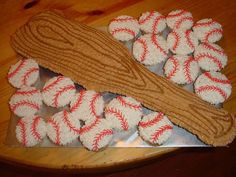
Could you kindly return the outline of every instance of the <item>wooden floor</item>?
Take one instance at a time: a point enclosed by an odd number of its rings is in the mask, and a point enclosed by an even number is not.
[[[47,172],[39,169],[34,169],[34,170],[23,167],[10,166],[4,163],[0,163],[0,176],[3,177],[48,177],[46,176],[55,177],[72,177],[76,176],[91,177],[93,176],[98,177],[145,177],[149,176],[154,177],[162,176],[160,177],[194,177],[192,176],[201,177],[236,177],[236,141],[228,148],[190,148],[181,150],[181,151],[158,160],[158,161],[153,160],[147,164],[141,164],[134,168],[116,172],[99,174],[100,173],[86,174],[80,174],[73,172],[73,174],[62,174],[62,172],[54,171]],[[117,169],[113,169],[114,171]]]

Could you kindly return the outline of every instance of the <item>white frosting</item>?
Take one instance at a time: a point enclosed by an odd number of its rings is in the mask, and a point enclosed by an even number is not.
[[[49,106],[56,107],[62,107],[70,103],[73,98],[74,98],[76,90],[73,81],[69,78],[62,76],[57,76],[59,77],[54,77],[47,81],[44,86],[42,90],[42,94],[44,103]]]
[[[81,134],[80,136],[80,140],[83,146],[90,150],[95,151],[97,151],[107,146],[111,141],[114,133],[111,127],[111,124],[105,119],[101,118],[98,122],[91,130]]]
[[[198,44],[198,39],[196,38],[191,30],[175,30],[168,34],[167,39],[167,43],[168,47],[173,53],[181,55],[186,55],[191,53],[194,52],[194,51]]]
[[[26,60],[21,60],[19,61],[15,64],[10,67],[8,74],[8,80],[11,85],[17,88],[21,88],[24,84],[26,86],[30,86],[32,85],[38,80],[39,76],[39,67],[37,63],[32,59],[24,59]]]
[[[181,30],[191,29],[191,28],[193,25],[193,18],[191,13],[183,10],[176,10],[172,11],[168,14],[166,18],[167,24],[171,29],[183,29]]]
[[[128,131],[133,129],[137,126],[139,121],[140,121],[142,115],[141,104],[141,103],[130,97],[118,96],[119,97],[115,98],[109,102],[105,109],[105,116],[108,121],[112,124],[113,128],[119,131]]]
[[[227,60],[228,60],[227,56],[224,52],[224,51],[219,45],[211,43],[203,43],[196,47],[194,54],[195,59],[198,61],[200,68],[207,71],[219,71],[223,69],[227,64]]]
[[[75,95],[70,104],[70,108],[73,115],[77,118],[81,120],[85,121],[89,119],[93,119],[99,116],[103,113],[104,107],[104,101],[102,95],[92,90],[80,90],[80,92]]]
[[[70,143],[78,138],[79,134],[80,124],[80,120],[73,116],[68,112],[65,110],[55,114],[51,117],[49,119],[47,122],[47,134],[50,140],[54,143],[58,145],[65,145]]]
[[[212,104],[217,104],[222,103],[230,96],[232,88],[230,82],[225,75],[219,72],[212,71],[210,72],[206,72],[199,76],[196,81],[194,85],[196,94],[202,98],[204,100]],[[214,79],[209,79],[212,78]],[[219,81],[220,79],[220,83]]]
[[[142,13],[142,14],[139,19],[140,28],[143,32],[148,33],[152,33],[157,34],[163,31],[166,27],[166,20],[164,16],[158,12],[154,11],[152,12],[148,12]]]
[[[218,41],[222,38],[222,31],[223,33],[222,27],[219,23],[211,19],[202,19],[195,23],[195,25],[193,27],[194,34],[199,40],[207,42],[211,42],[212,43]],[[216,31],[214,32],[212,34],[212,31]]]
[[[17,124],[16,127],[15,131],[17,140],[22,144],[25,146],[30,147],[34,146],[42,141],[43,139],[46,135],[46,125],[43,119],[40,117],[36,115],[32,116],[28,116],[20,119]]]
[[[121,41],[128,41],[135,38],[135,36],[137,36],[139,32],[139,26],[138,21],[134,18],[130,16],[124,15],[116,17],[112,20],[111,21],[108,28],[109,33],[111,33],[114,38]]]
[[[171,122],[169,121],[168,117],[163,114],[163,113],[154,112],[144,116],[140,122],[138,127],[139,133],[139,134],[142,138],[144,140],[154,145],[156,144],[160,145],[166,142],[171,135],[172,133],[173,126]]]
[[[178,55],[172,55],[167,61],[164,66],[164,73],[167,78],[174,82],[178,84],[189,84],[193,82],[194,82],[198,75],[200,70],[199,66],[196,60],[194,60],[194,58],[190,56]]]
[[[151,34],[147,34],[140,37],[134,42],[133,47],[133,54],[135,58],[136,59],[140,62],[146,65],[154,65],[163,61],[168,58],[168,50],[166,41],[162,36]]]
[[[31,116],[38,112],[40,109],[42,105],[42,96],[39,90],[38,90],[34,87],[22,86],[22,88],[16,91],[16,92],[11,98],[9,102],[10,108],[13,112],[16,115],[20,117]]]

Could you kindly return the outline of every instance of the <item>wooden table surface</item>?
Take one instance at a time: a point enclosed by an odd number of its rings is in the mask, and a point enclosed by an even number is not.
[[[89,170],[109,168],[121,165],[129,165],[153,158],[156,158],[176,150],[176,148],[108,148],[101,152],[96,153],[87,151],[83,148],[15,148],[7,146],[5,142],[10,115],[8,104],[9,97],[14,93],[14,89],[7,81],[6,77],[9,67],[16,62],[15,54],[9,43],[10,36],[17,28],[25,23],[29,17],[45,9],[59,9],[69,17],[91,26],[96,27],[108,25],[109,20],[117,16],[126,14],[137,17],[143,12],[151,10],[156,10],[165,15],[172,10],[181,8],[192,12],[195,21],[205,18],[212,18],[223,25],[224,37],[219,43],[225,50],[229,58],[228,66],[222,72],[231,80],[233,87],[233,92],[231,96],[224,105],[225,109],[235,114],[236,98],[236,48],[235,50],[236,42],[235,32],[236,26],[235,20],[236,14],[236,1],[232,0],[191,0],[182,1],[166,0],[153,1],[145,0],[123,0],[115,1],[103,0],[105,1],[90,0],[89,2],[81,0],[43,0],[29,4],[30,0],[22,0],[18,1],[12,0],[0,0],[0,7],[0,83],[1,81],[0,93],[0,161],[6,161],[12,163],[17,162],[26,165],[47,168],[61,169],[65,168],[70,169]]]

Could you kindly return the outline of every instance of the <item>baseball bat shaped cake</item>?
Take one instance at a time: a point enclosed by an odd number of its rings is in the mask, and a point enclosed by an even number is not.
[[[139,101],[147,108],[157,111],[161,111],[168,115],[171,121],[177,125],[186,129],[190,132],[196,135],[205,143],[215,146],[223,146],[232,142],[236,134],[236,123],[234,115],[223,109],[218,109],[203,101],[194,94],[187,91],[150,71],[139,63],[135,61],[125,46],[114,39],[106,33],[72,20],[67,19],[63,16],[51,11],[46,11],[32,17],[26,24],[22,26],[12,35],[11,44],[15,51],[23,56],[35,59],[41,66],[71,78],[72,80],[88,89],[101,92],[106,91],[133,97]]]

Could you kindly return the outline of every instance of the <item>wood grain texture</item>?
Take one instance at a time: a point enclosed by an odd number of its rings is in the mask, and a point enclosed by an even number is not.
[[[148,159],[153,158],[157,159],[164,154],[172,152],[177,148],[109,148],[102,152],[96,153],[87,151],[82,148],[39,148],[33,149],[17,148],[13,148],[6,145],[5,141],[10,115],[8,104],[10,97],[14,92],[14,90],[7,81],[6,77],[9,67],[16,62],[16,58],[15,53],[9,44],[10,38],[17,28],[24,24],[30,17],[45,9],[57,9],[63,12],[68,17],[89,25],[95,27],[106,26],[111,19],[119,15],[129,15],[137,17],[143,12],[152,10],[156,10],[166,16],[171,10],[178,9],[185,9],[192,12],[195,21],[205,18],[212,18],[222,24],[224,32],[224,37],[218,44],[223,48],[228,55],[229,59],[227,67],[222,72],[231,80],[233,88],[231,96],[224,104],[224,109],[236,114],[236,71],[236,52],[235,48],[236,40],[235,32],[236,26],[235,18],[236,14],[236,1],[232,0],[210,0],[206,1],[202,0],[191,0],[178,2],[174,0],[130,0],[102,1],[92,0],[88,2],[81,0],[44,0],[27,10],[23,8],[30,0],[22,0],[18,1],[12,0],[2,0],[0,3],[0,49],[1,53],[0,58],[0,80],[1,84],[0,91],[0,108],[1,112],[0,127],[0,161],[10,161],[13,163],[18,163],[38,167],[60,169],[73,169],[79,171],[97,171],[103,169],[117,169],[119,165],[122,168],[127,168]],[[219,160],[218,163],[223,161]]]

